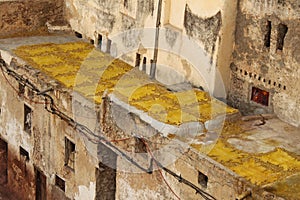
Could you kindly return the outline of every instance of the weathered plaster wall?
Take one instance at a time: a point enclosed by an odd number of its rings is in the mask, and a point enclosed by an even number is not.
[[[220,1],[216,0],[207,2],[208,1],[189,1],[181,2],[181,9],[172,9],[172,5],[177,5],[179,2],[170,0],[165,2],[164,9],[165,14],[163,16],[164,26],[172,30],[179,31],[179,36],[178,40],[184,41],[181,34],[185,37],[189,38],[203,50],[207,54],[206,57],[211,60],[207,63],[198,63],[196,64],[190,63],[189,71],[197,70],[205,68],[208,73],[193,74],[185,75],[186,80],[209,91],[215,96],[225,98],[226,94],[225,94],[229,87],[229,81],[230,71],[229,69],[233,48],[235,25],[235,18],[237,1],[235,0]],[[197,81],[199,76],[204,76],[206,80],[204,85],[202,81]],[[179,68],[186,68],[186,64],[180,64],[182,63],[177,61]],[[177,47],[170,43],[169,49],[173,50]],[[183,71],[178,71],[179,74],[184,74]],[[179,55],[183,54],[179,51]],[[182,17],[177,17],[182,15]]]
[[[217,0],[208,2],[204,1],[179,1],[170,0],[162,2],[162,8],[160,28],[165,30],[160,33],[157,72],[155,77],[165,83],[170,85],[186,81],[213,93],[217,96],[224,98],[225,94],[224,90],[228,89],[229,84],[228,79],[230,72],[229,68],[233,44],[233,34],[235,27],[236,0],[228,0],[224,2]],[[150,63],[153,58],[153,51],[155,42],[156,22],[158,10],[158,0],[146,1],[127,1],[126,6],[123,2],[111,1],[96,1],[66,0],[67,17],[73,30],[82,33],[83,37],[91,39],[95,41],[95,46],[97,46],[103,51],[107,51],[108,45],[108,39],[112,40],[110,51],[112,56],[120,56],[125,61],[134,66],[136,63],[136,53],[140,53],[140,69],[144,68],[142,67],[144,58],[146,62],[146,73],[150,74]],[[195,44],[209,60],[201,63],[193,63],[193,61],[181,54],[186,50],[183,44],[187,40]],[[99,33],[102,37],[101,46],[97,42]],[[197,57],[196,53],[192,52],[190,57]],[[118,34],[122,34],[122,40],[118,40]],[[140,29],[147,28],[151,29],[135,31],[136,28]],[[221,77],[224,81],[225,89],[221,80]],[[197,78],[204,75],[206,82],[203,78]],[[164,56],[167,54],[176,54],[174,55]],[[127,51],[121,51],[124,47]]]
[[[115,97],[110,95],[104,102],[106,104],[103,125],[103,130],[109,138],[114,139],[128,137],[129,140],[117,142],[116,146],[128,154],[130,161],[122,157],[118,157],[117,185],[116,196],[117,199],[155,199],[159,198],[168,199],[178,199],[171,191],[166,183],[167,182],[174,192],[182,199],[203,199],[200,195],[195,193],[194,189],[179,180],[160,168],[161,172],[155,170],[150,174],[145,172],[141,168],[147,171],[151,170],[151,159],[150,149],[155,157],[160,163],[167,162],[164,166],[191,184],[221,200],[234,199],[248,190],[252,190],[252,198],[247,199],[269,199],[264,195],[270,195],[260,190],[210,158],[187,146],[182,146],[178,143],[167,137],[163,137],[161,133],[147,122],[133,112],[129,112],[128,108],[116,101]],[[198,178],[199,172],[205,174],[208,178],[207,186],[200,185]],[[147,146],[137,140],[133,140],[133,137],[138,137],[146,139]],[[157,169],[154,162],[152,166]],[[274,195],[273,199],[278,199]],[[160,173],[162,173],[163,179]]]
[[[242,112],[247,114],[251,113],[274,112],[281,119],[297,126],[299,126],[300,113],[299,112],[300,107],[299,96],[300,87],[299,82],[300,73],[299,68],[299,46],[300,42],[299,37],[299,14],[300,10],[299,5],[299,1],[287,0],[289,1],[273,1],[259,2],[247,0],[242,0],[239,4],[238,11],[235,50],[233,55],[235,60],[231,65],[232,72],[231,75],[231,88],[229,94],[229,99],[231,104],[239,108]],[[263,106],[251,101],[251,91],[253,86],[260,88],[270,93],[269,106]],[[277,48],[279,38],[280,40],[279,30],[279,24],[285,24],[288,29],[284,39],[283,50]],[[269,42],[265,43],[269,36]]]
[[[34,173],[34,169],[31,161],[27,162],[24,158],[20,156],[19,147],[20,146],[29,152],[30,159],[32,159],[33,146],[30,144],[34,143],[33,137],[30,137],[30,135],[24,131],[23,125],[24,123],[24,105],[22,97],[18,97],[18,96],[10,87],[6,82],[2,75],[1,75],[0,79],[1,83],[0,95],[1,111],[1,121],[0,119],[1,126],[0,130],[1,138],[5,140],[8,144],[8,181],[7,183],[11,189],[15,192],[17,197],[24,199],[30,199],[34,198],[35,191],[33,186],[35,182]],[[11,83],[18,87],[17,82],[10,79]]]
[[[13,0],[9,1],[0,1],[0,11],[1,9],[0,18],[0,37],[10,37],[13,35],[23,35],[30,32],[37,33],[45,31],[45,27],[46,22],[53,23],[64,23],[64,1],[62,0],[46,1],[48,0],[26,0],[24,1]]]
[[[0,122],[0,134],[1,138],[7,141],[9,153],[8,156],[8,180],[7,187],[11,188],[16,195],[23,199],[34,199],[36,194],[36,174],[35,169],[40,170],[46,177],[46,184],[47,198],[52,199],[85,199],[86,195],[92,196],[95,195],[95,183],[96,179],[95,170],[98,166],[97,151],[92,155],[97,146],[93,147],[89,141],[85,141],[81,135],[60,118],[47,112],[43,103],[37,104],[33,102],[44,102],[43,98],[37,97],[35,92],[32,98],[29,88],[25,87],[25,91],[24,96],[18,94],[9,84],[1,72],[0,79],[1,86],[0,91],[1,119]],[[72,99],[69,92],[62,90],[58,84],[51,81],[41,74],[37,75],[37,71],[29,67],[25,67],[14,60],[13,62],[10,55],[1,50],[1,60],[13,67],[16,72],[25,76],[32,82],[41,89],[52,87],[56,87],[55,91],[49,93],[59,105],[58,108],[72,116]],[[65,166],[65,136],[75,144],[75,164],[73,170],[69,167]],[[32,109],[32,126],[30,134],[24,131],[24,103]],[[55,175],[57,175],[65,181],[65,193],[55,185]],[[26,162],[20,154],[19,148],[20,146],[26,150],[29,154],[29,160]],[[15,79],[6,74],[7,79],[14,88],[19,89],[19,84]],[[91,128],[95,128],[95,124],[93,120],[84,118],[85,121],[81,120],[82,123]],[[86,113],[86,107],[82,106],[77,108],[77,113]],[[89,194],[85,193],[89,190]]]
[[[0,75],[1,91],[1,121],[0,129],[1,137],[7,141],[15,156],[9,154],[10,159],[17,159],[11,166],[19,166],[9,170],[9,187],[14,187],[17,194],[28,193],[28,199],[35,198],[35,179],[34,166],[46,175],[47,195],[50,199],[101,199],[104,195],[109,199],[153,199],[157,198],[176,199],[165,184],[159,171],[148,174],[151,169],[151,160],[146,146],[137,137],[144,137],[151,150],[162,151],[154,154],[161,162],[166,162],[165,166],[186,181],[220,199],[233,199],[248,189],[252,189],[254,199],[262,199],[262,191],[258,190],[252,185],[215,161],[188,146],[182,146],[182,143],[172,143],[173,137],[166,137],[166,130],[172,130],[166,124],[162,127],[158,122],[146,120],[152,119],[146,114],[142,117],[129,109],[127,104],[119,100],[114,95],[104,96],[101,106],[96,106],[76,93],[64,88],[58,83],[32,68],[19,63],[9,54],[1,50],[1,57],[7,64],[9,63],[12,70],[26,77],[39,88],[43,89],[53,87],[54,91],[46,92],[52,96],[59,110],[66,114],[75,118],[78,122],[83,124],[96,133],[103,133],[111,143],[100,141],[93,141],[75,131],[76,126],[70,126],[61,118],[47,112],[42,104],[37,104],[24,98],[30,98],[28,87],[25,91],[25,97],[19,97],[4,78]],[[163,176],[177,195],[184,199],[202,199],[199,195],[195,194],[195,190],[164,171],[162,171]],[[64,166],[65,150],[65,136],[76,145],[75,158],[74,169]],[[33,109],[32,122],[32,131],[31,135],[23,131],[23,112],[24,101]],[[31,172],[31,176],[26,175],[19,160],[18,148],[21,144],[28,151],[30,159],[27,163],[25,171]],[[65,182],[65,193],[55,185],[55,175],[60,176]],[[204,173],[208,177],[207,188],[198,183],[198,172]],[[13,86],[18,89],[18,84],[14,79],[7,75]],[[33,101],[43,101],[43,99],[34,94]],[[171,142],[170,146],[164,146]]]

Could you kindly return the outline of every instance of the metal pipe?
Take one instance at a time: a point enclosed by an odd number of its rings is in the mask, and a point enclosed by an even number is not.
[[[154,52],[153,59],[151,63],[150,74],[150,78],[153,79],[155,78],[156,67],[158,54],[158,50],[159,36],[159,30],[161,22],[162,3],[162,0],[159,0],[158,5],[157,17],[156,24],[156,30],[155,39]]]

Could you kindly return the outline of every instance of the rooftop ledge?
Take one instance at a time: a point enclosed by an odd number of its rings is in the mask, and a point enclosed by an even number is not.
[[[124,102],[146,113],[154,119],[166,124],[175,125],[179,125],[188,122],[198,122],[203,123],[222,115],[233,115],[239,113],[239,111],[226,105],[222,102],[213,98],[206,92],[196,89],[191,88],[185,91],[177,92],[170,91],[160,83],[154,80],[150,80],[146,74],[133,67],[117,58],[113,58],[97,49],[92,45],[88,43],[80,41],[64,42],[60,41],[59,43],[47,43],[39,42],[35,44],[25,45],[15,45],[11,51],[19,58],[32,67],[41,71],[59,82],[64,86],[74,91],[79,93],[86,98],[97,104],[101,104],[104,93],[113,94]]]
[[[44,36],[42,37],[18,38],[0,40],[0,48],[2,59],[9,63],[12,58],[21,58],[17,62],[28,64],[61,83],[63,86],[79,93],[84,97],[97,104],[101,104],[103,95],[107,94],[114,103],[136,114],[146,122],[151,122],[151,126],[159,130],[170,138],[187,139],[170,133],[177,132],[182,124],[189,128],[199,124],[208,128],[221,117],[239,115],[238,111],[211,97],[206,92],[191,88],[185,91],[177,92],[172,92],[156,81],[150,80],[146,74],[118,59],[113,58],[97,50],[89,44],[68,36]],[[207,155],[227,168],[250,182],[287,199],[294,199],[300,195],[299,181],[300,173],[299,143],[300,143],[299,129],[285,123],[276,118],[264,116],[259,116],[249,120],[226,121],[222,129],[216,144],[210,150]],[[203,152],[203,143],[198,142],[208,140],[215,135],[209,131],[205,134],[200,134],[194,137],[192,141],[187,142],[197,151]]]

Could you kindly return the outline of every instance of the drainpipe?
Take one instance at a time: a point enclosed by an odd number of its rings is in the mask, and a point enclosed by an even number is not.
[[[151,60],[150,77],[152,79],[156,78],[155,77],[156,68],[158,53],[159,34],[159,30],[161,22],[162,3],[162,0],[159,0],[158,3],[158,8],[157,15],[156,26],[155,41],[154,52],[153,59]]]

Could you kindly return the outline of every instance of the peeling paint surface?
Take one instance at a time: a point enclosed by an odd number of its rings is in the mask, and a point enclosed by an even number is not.
[[[96,184],[92,182],[90,182],[90,186],[88,187],[84,186],[80,186],[78,187],[79,189],[79,193],[77,194],[75,194],[75,200],[88,200],[95,199],[95,196]]]

